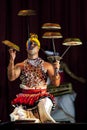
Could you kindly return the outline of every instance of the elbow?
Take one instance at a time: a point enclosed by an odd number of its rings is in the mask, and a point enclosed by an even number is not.
[[[51,83],[56,87],[59,87],[61,83],[61,82],[62,81],[58,80]]]
[[[55,86],[58,87],[59,87],[61,82],[59,81],[55,81]]]
[[[11,77],[8,76],[8,80],[10,81],[14,81],[15,79]]]
[[[52,83],[54,86],[59,87],[61,83],[61,78],[59,74],[58,78],[55,78],[55,79]]]

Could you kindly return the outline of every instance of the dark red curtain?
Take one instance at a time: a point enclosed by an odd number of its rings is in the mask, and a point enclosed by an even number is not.
[[[51,22],[57,23],[61,25],[61,30],[59,30],[63,36],[63,38],[61,39],[55,39],[55,41],[56,51],[60,53],[61,56],[67,47],[63,45],[62,44],[64,39],[70,37],[75,37],[80,38],[83,44],[79,46],[72,46],[64,56],[62,61],[66,62],[70,69],[78,76],[85,77],[83,78],[87,79],[87,57],[86,59],[87,53],[87,0],[1,0],[0,3],[0,120],[3,121],[8,121],[9,119],[9,115],[13,108],[10,106],[11,101],[20,90],[19,89],[19,84],[20,82],[18,78],[16,81],[10,82],[8,81],[7,74],[7,68],[9,61],[8,47],[3,44],[2,45],[2,41],[7,39],[8,40],[16,44],[20,47],[20,52],[17,52],[17,55],[15,63],[19,62],[25,59],[27,57],[25,43],[28,37],[28,30],[29,28],[29,33],[32,32],[37,33],[40,41],[41,43],[41,48],[45,50],[53,50],[53,48],[51,40],[42,38],[43,33],[46,31],[41,28],[44,23]],[[73,89],[76,91],[77,95],[75,103],[76,115],[76,121],[79,122],[87,122],[87,100],[86,102],[87,96],[87,84],[83,84],[71,78],[66,75],[66,77],[67,81],[72,83],[73,85]],[[25,10],[29,9],[34,10],[36,11],[36,15],[32,15],[27,17],[25,16],[18,16],[18,12],[21,10]],[[46,55],[41,51],[40,52],[40,56],[44,59],[46,59]]]

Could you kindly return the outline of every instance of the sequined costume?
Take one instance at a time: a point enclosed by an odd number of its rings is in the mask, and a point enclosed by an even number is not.
[[[32,87],[30,88],[40,85],[46,85],[46,80],[47,78],[46,71],[43,66],[44,61],[40,58],[38,58],[34,60],[27,60],[29,59],[25,60],[25,64],[24,68],[22,72],[22,76],[21,74],[20,79],[22,80],[22,84],[28,86],[29,88]]]
[[[26,110],[29,109],[30,109],[36,106],[36,105],[40,106],[39,109],[40,117],[42,122],[44,122],[46,120],[51,120],[52,122],[56,122],[51,118],[50,114],[47,114],[50,112],[51,108],[53,108],[54,100],[53,94],[52,96],[48,91],[47,93],[47,82],[46,84],[47,76],[48,76],[46,72],[48,71],[43,67],[44,60],[40,59],[42,58],[38,58],[34,60],[32,60],[26,59],[24,62],[24,68],[23,66],[21,74],[20,79],[23,82],[20,85],[20,87],[22,91],[21,93],[17,94],[15,99],[12,101],[12,105],[16,107],[22,106],[22,108]],[[43,118],[43,112],[45,113],[45,117],[47,118]],[[38,86],[42,86],[42,88],[38,88]],[[46,102],[43,104],[46,104],[42,106],[43,102]],[[51,106],[47,108],[46,105]],[[47,109],[48,112],[47,113],[45,109]],[[40,102],[42,99],[42,103]],[[42,109],[44,109],[43,111],[42,113]],[[48,103],[48,104],[46,103],[47,101]],[[49,109],[50,107],[50,110]]]

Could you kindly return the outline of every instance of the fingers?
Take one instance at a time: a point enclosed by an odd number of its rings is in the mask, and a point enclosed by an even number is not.
[[[53,64],[55,65],[60,64],[60,61],[56,60]]]
[[[10,48],[9,51],[10,56],[10,60],[15,60],[16,56],[16,50],[15,50],[12,48]]]
[[[59,70],[60,66],[60,61],[57,61],[53,63],[54,68]]]
[[[15,53],[17,53],[15,52],[17,51],[12,48],[10,48],[9,51],[10,54]]]

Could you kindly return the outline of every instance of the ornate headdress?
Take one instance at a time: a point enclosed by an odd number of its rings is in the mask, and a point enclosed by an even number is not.
[[[40,41],[38,39],[38,35],[34,33],[30,33],[30,37],[26,43],[26,46],[28,49],[29,45],[30,42],[35,42],[38,46],[40,49]]]

